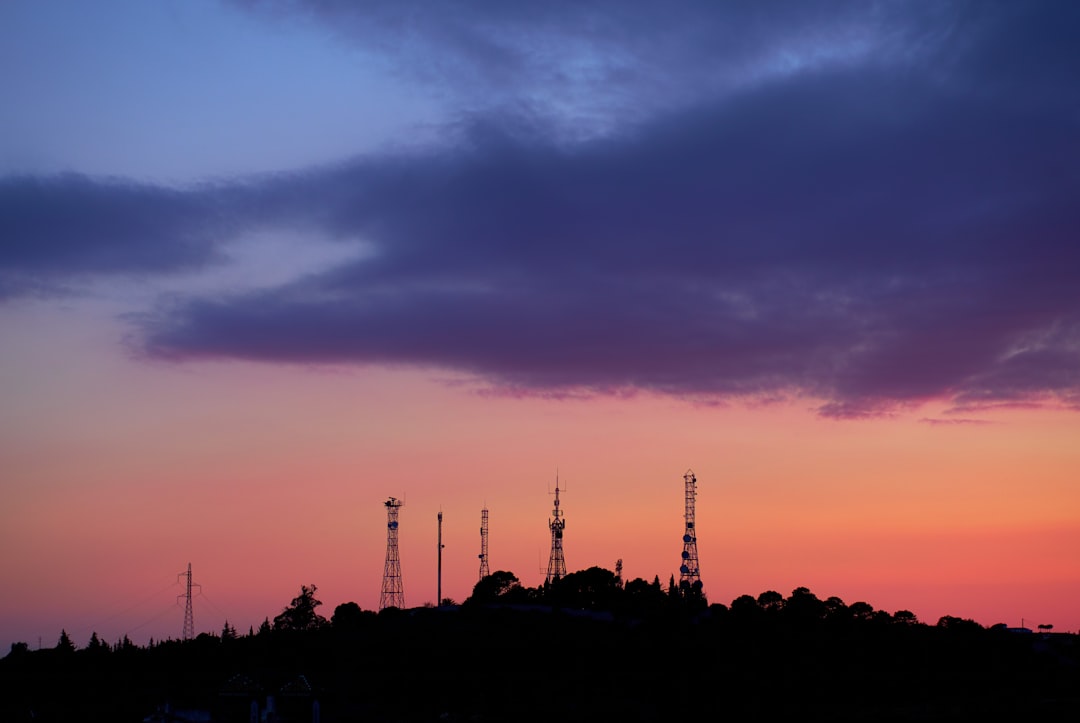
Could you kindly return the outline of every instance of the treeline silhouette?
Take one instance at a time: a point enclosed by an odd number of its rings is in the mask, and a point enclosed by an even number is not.
[[[538,588],[525,588],[511,571],[498,571],[478,582],[464,603],[404,610],[365,611],[352,602],[337,606],[328,620],[321,614],[316,585],[307,586],[276,616],[242,634],[226,621],[220,633],[137,646],[126,638],[111,646],[95,635],[79,649],[64,631],[54,649],[32,650],[18,642],[0,663],[0,721],[106,720],[110,721],[179,720],[190,711],[206,711],[216,721],[250,721],[252,716],[283,721],[320,721],[650,721],[680,715],[772,719],[781,716],[837,720],[951,720],[976,716],[1075,717],[1080,710],[1080,649],[1075,635],[1021,634],[949,616],[927,625],[909,611],[885,612],[863,602],[848,604],[834,596],[823,600],[801,586],[786,597],[775,591],[737,597],[729,605],[709,604],[700,588],[636,579],[625,583],[605,568],[592,567]]]

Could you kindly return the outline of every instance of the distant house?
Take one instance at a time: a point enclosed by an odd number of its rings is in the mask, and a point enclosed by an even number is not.
[[[300,675],[283,681],[263,682],[243,674],[238,674],[229,680],[220,692],[221,702],[220,713],[213,718],[214,723],[320,723],[320,705],[306,676]]]
[[[243,674],[237,674],[228,680],[219,692],[219,700],[213,711],[196,709],[172,709],[168,703],[143,719],[145,723],[320,723],[320,705],[306,676],[301,675],[283,680],[266,681]]]
[[[161,708],[143,719],[144,723],[212,723],[214,719],[210,711],[198,709],[172,709],[170,705],[167,703]]]

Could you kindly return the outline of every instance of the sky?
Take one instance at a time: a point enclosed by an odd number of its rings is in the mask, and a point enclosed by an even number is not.
[[[13,1],[0,4],[0,573],[0,651],[17,640],[51,647],[65,628],[76,641],[180,637],[183,619],[178,573],[193,567],[197,631],[256,626],[313,583],[328,617],[342,601],[377,610],[386,548],[386,498],[401,498],[400,557],[407,606],[436,601],[436,514],[444,512],[443,596],[464,600],[478,577],[480,509],[490,509],[490,566],[542,583],[554,484],[560,482],[568,569],[623,564],[626,579],[676,574],[682,552],[684,472],[697,474],[700,570],[710,602],[798,587],[934,622],[943,615],[1080,632],[1080,85],[1080,7],[1071,2],[590,2],[182,0]]]

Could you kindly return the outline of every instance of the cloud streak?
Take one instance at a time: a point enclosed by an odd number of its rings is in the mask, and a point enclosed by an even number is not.
[[[717,98],[790,74],[866,61],[906,62],[940,46],[962,13],[962,7],[944,3],[907,4],[903,7],[855,2],[816,4],[785,0],[767,4],[719,4],[697,0],[681,0],[663,4],[609,0],[594,2],[501,3],[484,0],[399,2],[387,1],[234,0],[234,4],[255,16],[293,23],[303,18],[331,31],[341,43],[380,55],[411,82],[418,82],[464,112],[490,112],[493,108],[526,106],[538,113],[565,138],[590,137],[679,108],[685,108],[705,96]]]
[[[201,268],[220,260],[216,250],[217,240],[237,229],[225,206],[212,190],[186,191],[121,180],[100,180],[72,174],[49,177],[15,176],[0,178],[0,228],[4,239],[0,247],[0,298],[25,293],[46,293],[74,277],[123,274],[156,274]]]
[[[61,221],[20,211],[24,180],[0,186],[0,207],[16,220],[22,245],[0,258],[0,268],[87,271],[164,270],[212,261],[217,245],[252,227],[281,227],[370,246],[371,253],[333,269],[256,292],[172,299],[137,317],[142,353],[165,359],[237,358],[282,362],[388,364],[454,370],[516,393],[567,394],[648,391],[695,399],[805,397],[816,401],[823,416],[857,418],[940,399],[964,409],[1027,403],[1080,404],[1080,217],[1075,201],[1080,182],[1077,92],[1062,64],[1080,71],[1061,18],[1019,17],[1000,11],[929,35],[920,19],[905,37],[949,39],[898,60],[812,64],[570,144],[542,113],[493,111],[475,117],[440,148],[355,159],[330,167],[181,191],[70,179],[37,189],[37,208],[75,208]],[[1013,73],[1003,73],[994,50],[1007,40],[1017,54],[1026,42]],[[102,247],[93,254],[76,242],[86,227],[96,228]],[[34,255],[39,240],[55,250]]]

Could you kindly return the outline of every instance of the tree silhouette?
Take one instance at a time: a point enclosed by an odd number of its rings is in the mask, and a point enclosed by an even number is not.
[[[473,593],[467,601],[480,604],[515,601],[518,596],[517,591],[522,590],[519,580],[512,572],[499,570],[479,580],[474,587]]]
[[[973,620],[946,615],[940,618],[937,623],[937,627],[946,630],[958,632],[962,634],[970,634],[970,633],[983,630],[982,626]]]
[[[917,617],[913,612],[906,610],[900,610],[893,614],[893,620],[898,623],[906,625],[915,625],[919,623]]]
[[[341,604],[336,607],[331,618],[331,625],[337,629],[352,629],[357,627],[363,618],[364,614],[360,606],[354,602],[347,602]]]
[[[75,650],[75,646],[66,632],[66,629],[62,629],[61,634],[55,649],[61,652],[72,652]]]
[[[108,644],[101,640],[97,633],[93,632],[85,650],[92,654],[100,654],[109,652],[110,648]]]
[[[584,570],[571,573],[557,581],[553,586],[561,604],[570,607],[595,610],[611,610],[622,591],[613,572],[600,567],[595,566]]]
[[[738,618],[745,621],[749,621],[757,619],[762,612],[762,610],[757,600],[752,596],[748,594],[744,594],[734,599],[730,606],[730,612]]]
[[[777,612],[783,608],[784,604],[784,598],[780,593],[774,590],[769,590],[759,594],[757,598],[757,603],[764,611]]]
[[[830,596],[824,602],[826,619],[832,622],[837,622],[846,620],[850,618],[850,614],[849,609],[842,599],[836,596]]]
[[[794,590],[784,603],[784,612],[786,617],[798,623],[806,624],[823,619],[827,613],[828,607],[821,601],[807,587],[799,587]]]
[[[861,601],[857,601],[849,606],[848,611],[855,619],[863,621],[869,621],[872,617],[874,613],[874,608],[868,603]]]
[[[315,609],[323,603],[315,598],[317,588],[314,584],[310,586],[303,585],[300,593],[279,615],[274,618],[273,625],[274,630],[311,630],[321,627],[326,624],[326,619],[315,612]]]
[[[629,610],[634,614],[655,615],[661,612],[666,606],[668,601],[662,589],[658,577],[651,584],[642,578],[637,578],[627,582],[623,590],[623,597]]]

